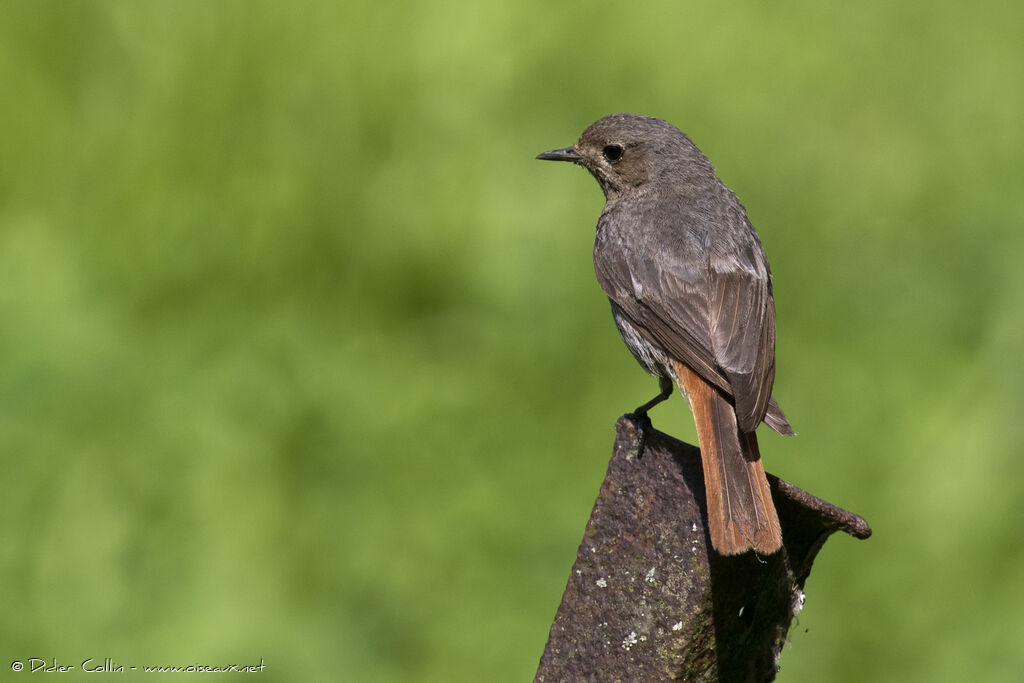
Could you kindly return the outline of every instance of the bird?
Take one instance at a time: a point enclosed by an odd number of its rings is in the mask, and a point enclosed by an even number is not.
[[[659,394],[630,414],[650,424],[646,411],[670,397],[675,383],[687,399],[694,418],[701,453],[707,504],[707,523],[712,546],[720,555],[736,555],[750,551],[767,557],[782,547],[782,532],[759,452],[756,429],[763,422],[783,436],[795,433],[774,397],[776,322],[771,272],[762,243],[737,196],[719,179],[711,163],[685,133],[663,119],[625,113],[606,116],[588,126],[573,146],[540,153],[536,159],[571,162],[588,170],[602,188],[606,201],[596,226],[593,259],[598,282],[609,300],[617,331],[639,364],[659,381]]]

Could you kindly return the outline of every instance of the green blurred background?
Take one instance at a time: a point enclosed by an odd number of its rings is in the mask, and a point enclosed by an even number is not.
[[[763,430],[762,451],[772,472],[867,517],[876,533],[868,542],[836,537],[824,550],[807,585],[808,599],[781,660],[780,681],[1004,681],[1024,671],[1024,419],[1024,268],[1022,7],[1012,2],[738,3],[216,2],[0,2],[0,398],[1,666],[33,656],[77,666],[88,656],[128,665],[267,663],[266,680],[441,681],[528,680],[534,672],[611,449],[614,421],[657,389],[619,341],[590,264],[593,229],[603,197],[584,171],[533,161],[539,151],[571,144],[587,124],[609,112],[634,111],[664,117],[691,134],[746,205],[775,270],[779,337],[776,394],[801,436],[784,440]],[[691,418],[679,396],[651,414],[659,428],[693,441]]]

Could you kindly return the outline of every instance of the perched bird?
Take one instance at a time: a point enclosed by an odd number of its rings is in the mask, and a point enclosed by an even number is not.
[[[632,114],[614,114],[591,124],[573,147],[544,152],[537,159],[572,162],[586,168],[599,183],[607,200],[596,226],[594,261],[598,281],[610,300],[616,326],[627,347],[646,370],[659,379],[660,394],[633,413],[646,421],[647,410],[670,396],[674,380],[688,400],[694,416],[703,464],[711,542],[717,553],[730,555],[752,550],[767,556],[782,547],[781,530],[761,460],[755,430],[762,421],[781,434],[793,435],[792,428],[772,396],[776,329],[771,274],[761,242],[736,196],[718,178],[710,162],[685,134],[664,120]]]

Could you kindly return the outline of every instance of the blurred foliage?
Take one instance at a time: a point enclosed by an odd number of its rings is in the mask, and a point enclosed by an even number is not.
[[[867,517],[877,532],[867,543],[838,538],[824,550],[807,585],[808,601],[783,655],[780,681],[1003,681],[1024,671],[1022,548],[1024,268],[1022,5],[1007,2],[749,3],[198,2],[1,2],[0,39],[0,464],[3,468],[0,637],[6,662],[36,656],[69,664],[108,656],[127,665],[267,663],[267,680],[527,680],[534,671],[611,448],[614,420],[657,390],[620,344],[591,268],[591,239],[602,197],[583,171],[534,162],[536,152],[571,144],[589,122],[617,110],[667,118],[692,135],[747,206],[775,270],[779,336],[776,394],[801,436],[762,438],[769,470]],[[654,413],[657,426],[692,441],[690,416],[678,397]]]

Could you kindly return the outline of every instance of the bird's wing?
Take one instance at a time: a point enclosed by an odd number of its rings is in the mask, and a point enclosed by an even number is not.
[[[734,400],[739,424],[744,431],[753,431],[766,415],[774,377],[775,320],[767,264],[751,227],[749,239],[719,248],[708,243],[705,221],[698,216],[689,221],[683,212],[674,212],[672,220],[679,225],[652,230],[650,239],[638,240],[635,231],[652,229],[640,219],[615,218],[615,227],[599,225],[595,253],[595,267],[601,287],[636,327],[674,358],[682,362]]]
[[[706,257],[699,253],[672,254],[670,258],[650,256],[638,239],[623,237],[640,228],[639,223],[632,225],[631,215],[613,217],[605,213],[599,223],[595,245],[594,262],[598,281],[607,295],[638,330],[674,358],[690,367],[708,382],[731,395],[731,385],[716,361],[711,342]],[[683,251],[702,251],[689,240],[691,249]]]
[[[718,365],[729,380],[736,409],[737,422],[743,431],[753,431],[764,417],[771,397],[774,374],[775,313],[766,273],[760,274],[744,267],[719,269],[712,259],[711,276],[710,333],[713,352]]]

